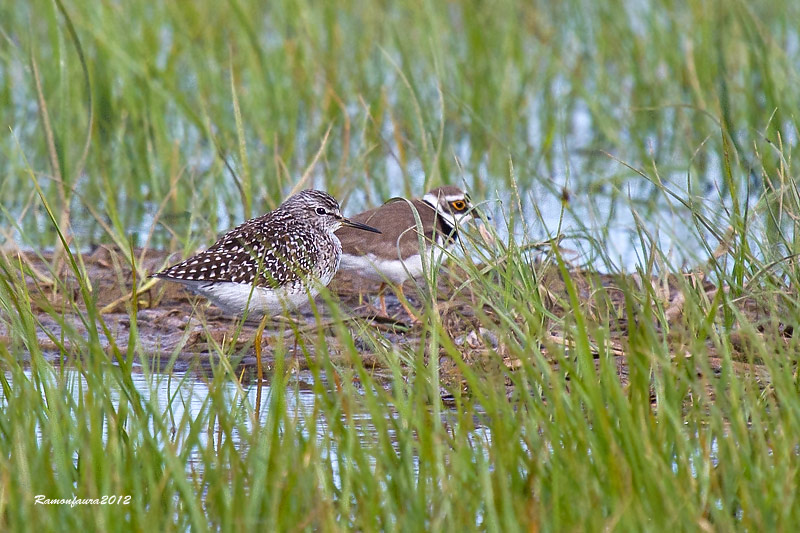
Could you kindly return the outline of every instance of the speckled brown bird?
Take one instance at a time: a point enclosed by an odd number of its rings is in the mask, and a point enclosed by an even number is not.
[[[290,197],[273,211],[247,221],[226,234],[208,249],[158,273],[154,277],[180,283],[190,290],[207,298],[228,314],[241,315],[247,311],[251,316],[273,315],[298,306],[312,298],[331,281],[340,264],[342,246],[334,231],[342,227],[349,227],[361,232],[379,232],[376,228],[344,218],[336,200],[326,193],[318,190],[306,190]]]

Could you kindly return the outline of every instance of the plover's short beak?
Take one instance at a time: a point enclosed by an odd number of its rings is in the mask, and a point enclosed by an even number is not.
[[[347,219],[342,219],[342,225],[345,226],[363,230],[381,234],[381,231],[373,227],[360,223],[351,221]]]
[[[471,213],[474,218],[478,218],[479,219],[484,218],[488,221],[492,220],[491,219],[491,216],[486,213],[482,210],[477,207],[478,206],[473,206],[470,210]]]

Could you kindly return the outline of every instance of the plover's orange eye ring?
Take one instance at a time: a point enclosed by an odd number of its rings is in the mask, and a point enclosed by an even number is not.
[[[462,211],[466,209],[466,202],[462,200],[456,200],[452,202],[451,201],[451,206],[456,210],[458,211]]]

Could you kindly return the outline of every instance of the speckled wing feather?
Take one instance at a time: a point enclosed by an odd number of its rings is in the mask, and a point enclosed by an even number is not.
[[[293,285],[301,281],[300,272],[310,271],[315,262],[313,252],[298,231],[305,229],[304,225],[291,225],[288,218],[274,212],[250,220],[230,231],[208,249],[159,273],[157,277],[176,280],[199,281],[227,281],[271,288]]]

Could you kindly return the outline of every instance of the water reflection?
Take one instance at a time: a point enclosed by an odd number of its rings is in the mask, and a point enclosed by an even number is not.
[[[219,420],[214,417],[221,404],[210,399],[224,397],[224,406],[230,406],[231,417],[227,421],[235,420],[229,433],[225,432],[224,439],[244,453],[252,441],[251,432],[255,431],[253,414],[258,388],[253,384],[243,386],[234,380],[215,380],[212,384],[193,372],[176,372],[168,374],[131,373],[130,380],[138,396],[130,399],[131,403],[143,406],[146,412],[138,420],[147,423],[147,431],[163,446],[172,446],[178,455],[186,458],[185,469],[191,475],[202,473],[207,463],[209,450],[217,450],[222,431]],[[333,433],[342,431],[329,426],[333,423],[349,424],[361,446],[368,448],[379,446],[382,438],[388,438],[395,453],[399,455],[410,453],[408,448],[399,446],[394,424],[400,414],[389,405],[382,409],[385,423],[377,424],[383,433],[379,436],[373,415],[357,401],[348,403],[348,412],[335,422],[327,419],[325,409],[320,409],[318,394],[313,390],[314,380],[310,371],[299,371],[282,391],[281,407],[305,438],[312,438],[310,431],[314,431],[321,459],[329,464],[335,485],[340,488],[338,439]],[[26,369],[23,374],[44,394],[44,386],[38,384],[45,381],[72,397],[76,405],[86,406],[86,397],[90,386],[82,373],[74,369],[57,370],[53,373]],[[132,391],[125,389],[109,375],[101,392],[107,392],[114,410],[119,410],[121,401],[126,401]],[[273,389],[266,384],[262,390],[259,424],[263,427],[270,423]],[[491,445],[490,431],[476,422],[476,428],[469,437],[474,447],[487,453]],[[444,409],[442,413],[443,424],[456,423],[456,412]],[[43,441],[42,420],[36,422],[37,443]],[[414,475],[418,473],[419,462],[415,451],[411,460]],[[103,444],[108,442],[110,427],[108,423],[103,425]],[[0,404],[12,401],[0,387]],[[6,371],[5,378],[13,389],[13,376]],[[212,425],[212,430],[195,431],[198,420],[204,429]],[[376,465],[375,455],[369,454],[370,467]],[[76,451],[72,459],[77,468],[78,456]],[[278,422],[286,430],[285,418]],[[324,391],[333,387],[324,383]]]

